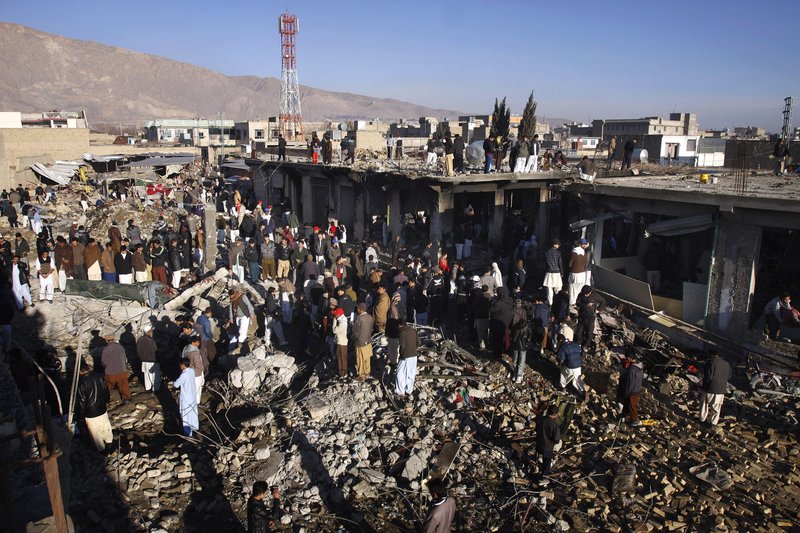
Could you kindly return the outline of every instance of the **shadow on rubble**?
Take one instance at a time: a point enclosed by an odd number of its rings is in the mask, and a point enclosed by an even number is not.
[[[63,351],[58,351],[44,339],[49,337],[47,319],[40,309],[48,304],[40,304],[24,313],[17,311],[15,305],[0,288],[0,305],[13,305],[15,312],[11,326],[16,346],[9,352],[6,359],[14,383],[7,383],[0,394],[0,410],[7,412],[19,412],[8,402],[21,400],[27,415],[17,415],[17,430],[33,429],[35,424],[30,407],[36,396],[32,381],[40,372],[29,357],[35,360],[49,378],[44,381],[43,392],[52,416],[53,434],[57,445],[62,454],[57,460],[60,487],[65,509],[78,530],[85,531],[130,531],[138,529],[131,515],[131,508],[123,499],[114,469],[109,458],[98,452],[90,440],[82,419],[76,417],[77,437],[65,428],[65,423],[70,404],[70,386],[76,362],[75,346],[67,346]],[[14,527],[2,530],[21,531],[26,522],[44,519],[52,514],[49,498],[41,464],[29,466],[18,465],[9,467]],[[7,525],[6,518],[0,515],[0,528]],[[12,400],[16,396],[14,386],[19,392],[18,400]],[[8,445],[4,445],[4,452],[9,450]]]
[[[318,451],[309,441],[305,433],[297,430],[293,435],[293,444],[299,445],[301,460],[301,465],[317,488],[330,514],[334,516],[339,524],[349,532],[358,533],[375,533],[375,529],[363,519],[363,515],[345,498],[343,493],[325,467]]]
[[[213,531],[240,532],[244,530],[224,493],[222,476],[216,472],[215,459],[205,448],[188,443],[183,447],[189,458],[194,478],[197,484],[186,509],[183,514],[184,531],[188,533]]]

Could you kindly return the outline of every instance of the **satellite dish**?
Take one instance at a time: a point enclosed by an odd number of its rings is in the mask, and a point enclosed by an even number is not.
[[[645,149],[641,149],[639,156],[640,163],[644,163],[644,164],[648,163],[648,151]]]
[[[347,131],[348,127],[347,128],[347,123],[340,123],[338,127],[339,130],[342,131]]]

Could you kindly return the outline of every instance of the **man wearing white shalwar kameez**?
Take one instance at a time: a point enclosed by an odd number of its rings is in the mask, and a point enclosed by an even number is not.
[[[403,322],[399,328],[399,359],[396,374],[396,393],[401,399],[412,394],[415,381],[417,366],[417,351],[419,347],[419,337],[415,329]]]
[[[184,434],[187,436],[191,436],[193,432],[199,429],[199,422],[198,407],[196,399],[195,372],[190,366],[189,360],[185,358],[180,361],[181,374],[172,386],[180,389],[180,393],[179,406]]]
[[[15,255],[12,259],[12,289],[18,309],[23,310],[26,302],[29,307],[34,307],[30,291],[28,266],[24,263],[20,263],[20,258]]]

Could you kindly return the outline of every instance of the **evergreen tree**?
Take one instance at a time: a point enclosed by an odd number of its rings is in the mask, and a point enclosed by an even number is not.
[[[536,114],[537,102],[534,100],[532,91],[525,106],[521,120],[518,129],[518,138],[522,139],[525,135],[531,141],[536,131],[536,127],[537,119]]]
[[[509,135],[511,110],[506,106],[506,98],[499,102],[496,98],[494,109],[492,116],[492,123],[490,133],[492,138],[500,137],[505,138]]]

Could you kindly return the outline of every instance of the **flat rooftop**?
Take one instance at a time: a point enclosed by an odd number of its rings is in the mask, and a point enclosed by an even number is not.
[[[645,175],[620,177],[598,178],[593,183],[578,181],[562,185],[564,190],[614,196],[651,199],[710,205],[784,211],[791,211],[800,215],[800,176],[777,176],[769,174],[749,176],[743,195],[738,190],[735,176],[717,174],[718,183],[700,183],[698,173],[686,175]]]

